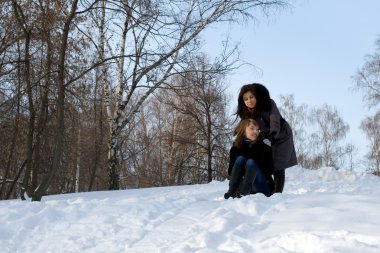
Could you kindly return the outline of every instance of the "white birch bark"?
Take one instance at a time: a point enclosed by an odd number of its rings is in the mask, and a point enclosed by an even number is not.
[[[118,145],[117,140],[120,133],[131,120],[147,98],[159,87],[163,85],[174,72],[185,46],[190,44],[205,28],[211,24],[219,21],[223,18],[230,19],[236,19],[228,14],[236,14],[249,16],[247,10],[256,6],[275,4],[271,1],[247,1],[223,0],[202,2],[195,0],[190,2],[183,2],[185,8],[179,12],[175,10],[171,11],[171,7],[179,7],[174,3],[165,5],[159,1],[155,4],[163,9],[156,9],[145,2],[133,1],[120,1],[123,9],[119,14],[125,17],[124,24],[118,24],[121,30],[120,44],[117,57],[117,81],[115,93],[111,104],[111,89],[108,83],[104,81],[106,107],[110,132],[109,139],[108,167],[110,179],[110,189],[118,189],[117,174],[117,155]],[[127,41],[132,43],[127,46],[131,49],[127,57],[125,53]],[[129,72],[125,71],[124,60],[125,56],[130,61],[126,64]],[[103,37],[100,45],[103,50],[106,42]],[[144,87],[143,93],[139,94],[136,92],[140,87]],[[158,43],[158,48],[152,49],[152,44]],[[105,60],[104,55],[101,61]]]

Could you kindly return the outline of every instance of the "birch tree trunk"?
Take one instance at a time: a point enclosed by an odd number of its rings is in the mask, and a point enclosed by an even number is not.
[[[104,86],[105,103],[109,126],[108,157],[109,190],[119,189],[118,147],[118,140],[121,132],[139,110],[146,99],[158,88],[165,85],[168,78],[176,73],[180,73],[182,67],[181,63],[186,64],[197,45],[196,38],[204,29],[214,23],[221,21],[236,20],[240,17],[251,17],[249,10],[262,7],[263,11],[271,6],[280,6],[284,1],[258,1],[252,0],[248,1],[232,0],[198,1],[121,1],[122,10],[116,10],[117,20],[120,20],[120,16],[124,17],[124,23],[120,24],[113,17],[111,8],[106,10],[111,13],[108,18],[116,23],[115,27],[121,27],[121,35],[118,41],[117,70],[117,82],[114,86],[104,80]],[[99,46],[102,53],[101,60],[105,60],[104,49],[106,41],[104,37]],[[128,54],[126,54],[126,43],[128,43]],[[124,58],[128,59],[128,63],[124,64]],[[117,89],[113,94],[111,87]],[[102,8],[105,13],[105,3]],[[105,36],[104,29],[101,36]]]

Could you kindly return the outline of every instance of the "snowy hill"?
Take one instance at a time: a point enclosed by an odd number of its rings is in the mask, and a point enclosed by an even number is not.
[[[283,194],[276,194],[269,198],[259,194],[236,199],[224,200],[223,195],[227,188],[228,182],[214,182],[203,185],[167,187],[107,192],[95,192],[44,197],[41,202],[32,202],[16,200],[0,201],[0,253],[55,252],[89,252],[93,253],[108,252],[235,252],[303,252],[342,252],[380,252],[380,178],[370,175],[324,168],[314,171],[295,167],[287,170],[285,190]]]

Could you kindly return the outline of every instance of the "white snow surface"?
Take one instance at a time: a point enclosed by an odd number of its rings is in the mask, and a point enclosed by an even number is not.
[[[330,252],[352,253],[357,252],[376,253],[380,252],[380,178],[369,174],[337,170],[327,167],[316,170],[309,170],[296,166],[286,170],[286,182],[284,192],[276,194],[268,198],[261,194],[251,195],[238,199],[224,199],[223,194],[227,191],[228,181],[221,182],[215,181],[208,184],[113,191],[94,192],[48,196],[44,197],[41,202],[14,200],[0,201],[0,253],[29,252],[47,253],[72,252],[110,253],[115,252],[200,252],[204,253],[215,252],[292,252]]]

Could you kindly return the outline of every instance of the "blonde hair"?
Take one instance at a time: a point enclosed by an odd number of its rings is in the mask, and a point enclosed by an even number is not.
[[[254,119],[250,118],[247,119],[241,120],[237,126],[234,131],[234,136],[237,136],[235,137],[234,146],[235,146],[240,148],[246,136],[245,135],[245,131],[248,126],[253,125],[258,128],[259,128],[259,124]],[[257,142],[257,141],[258,140],[254,141]]]

